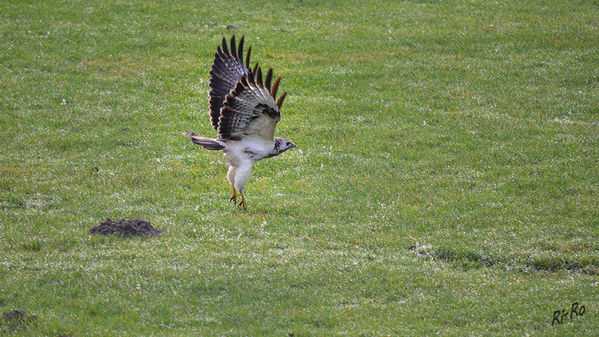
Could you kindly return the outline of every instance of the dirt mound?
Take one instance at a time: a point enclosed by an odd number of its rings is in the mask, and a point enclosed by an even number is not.
[[[15,310],[8,312],[3,312],[0,321],[0,332],[5,331],[12,333],[25,330],[26,328],[36,317],[35,315],[28,315],[25,311],[21,310]]]
[[[99,234],[106,235],[114,234],[126,236],[150,236],[159,235],[163,233],[161,230],[156,229],[147,221],[142,219],[128,220],[122,219],[117,222],[108,218],[98,226],[92,227],[89,231],[90,234]]]

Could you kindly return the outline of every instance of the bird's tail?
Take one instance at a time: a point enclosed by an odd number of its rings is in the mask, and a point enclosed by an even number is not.
[[[201,137],[196,135],[197,134],[192,133],[190,134],[184,133],[182,134],[190,138],[192,142],[203,147],[204,148],[208,150],[221,150],[225,148],[226,146],[223,142],[213,139]]]

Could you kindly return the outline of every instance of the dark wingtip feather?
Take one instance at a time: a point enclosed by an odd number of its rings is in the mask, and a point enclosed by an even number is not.
[[[287,95],[287,92],[284,92],[279,98],[277,101],[277,105],[279,108],[279,109],[281,108],[284,101]]]
[[[231,55],[234,57],[238,56],[237,55],[237,48],[236,41],[234,33],[231,37],[230,41],[230,45]]]
[[[238,51],[238,59],[243,62],[243,53],[244,41],[244,37],[243,35],[241,39],[240,39]]]
[[[262,87],[263,87],[263,81],[261,68],[259,67],[257,71],[257,84]]]
[[[246,57],[246,67],[249,71],[250,67],[250,62],[251,50],[251,46],[249,46]]]
[[[252,82],[256,81],[255,80],[256,71],[257,71],[259,65],[257,61],[254,67],[251,72]]]
[[[272,68],[269,68],[267,72],[265,81],[266,89],[270,91],[271,87],[271,83],[273,74]]]
[[[271,92],[272,97],[276,99],[276,96],[281,79],[281,77],[277,77],[272,87]]]
[[[229,51],[225,37],[223,37],[222,40],[222,45],[224,53],[228,55],[229,53],[230,55]]]

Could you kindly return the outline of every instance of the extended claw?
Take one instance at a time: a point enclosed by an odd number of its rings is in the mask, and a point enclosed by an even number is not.
[[[241,192],[242,200],[239,202],[238,207],[242,207],[243,205],[243,208],[246,212],[247,210],[247,203],[244,195],[243,192]]]

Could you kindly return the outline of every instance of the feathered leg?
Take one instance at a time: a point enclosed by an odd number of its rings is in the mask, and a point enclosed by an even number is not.
[[[243,207],[247,211],[247,204],[245,196],[243,190],[246,183],[250,175],[252,168],[252,163],[248,163],[247,165],[243,165],[236,168],[235,172],[234,183],[234,188],[240,192],[242,199],[238,205],[239,207]]]
[[[227,175],[227,177],[233,189],[233,194],[230,199],[230,201],[233,201],[236,205],[237,201],[237,196],[235,186],[235,181],[236,167],[232,166],[230,166]]]
[[[230,201],[232,201],[235,205],[237,202],[237,197],[236,190],[233,186],[233,194],[230,199]]]

